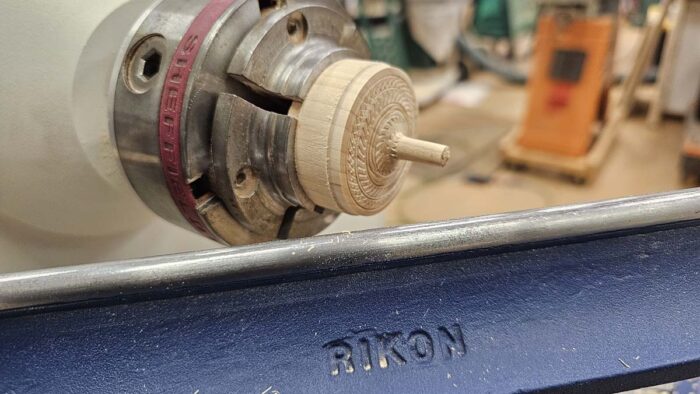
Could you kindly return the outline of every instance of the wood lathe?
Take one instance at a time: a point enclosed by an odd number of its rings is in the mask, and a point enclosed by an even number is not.
[[[444,165],[450,154],[447,147],[415,139],[416,101],[410,81],[403,71],[368,59],[369,51],[354,23],[338,3],[328,0],[297,1],[211,0],[121,0],[48,3],[34,0],[4,4],[0,17],[3,54],[0,65],[4,75],[0,97],[0,117],[3,139],[0,145],[0,242],[6,271],[21,262],[22,268],[149,255],[315,235],[342,214],[371,215],[381,211],[395,197],[410,161]]]

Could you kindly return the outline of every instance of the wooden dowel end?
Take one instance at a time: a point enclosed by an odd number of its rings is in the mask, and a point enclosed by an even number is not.
[[[450,152],[449,147],[444,145],[417,139],[408,137],[402,134],[398,134],[395,148],[396,156],[399,159],[441,166],[445,166],[450,157]]]

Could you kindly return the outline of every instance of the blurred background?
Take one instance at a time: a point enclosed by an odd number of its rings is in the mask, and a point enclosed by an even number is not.
[[[700,1],[606,0],[343,0],[370,44],[373,58],[404,68],[414,81],[421,110],[418,125],[419,137],[451,146],[452,159],[442,172],[415,163],[400,195],[381,219],[388,226],[558,205],[672,190],[697,185],[700,168],[700,139],[698,133],[700,70]]]
[[[623,0],[619,1],[528,0],[345,0],[345,5],[355,17],[371,47],[373,57],[407,69],[415,84],[421,111],[418,123],[419,137],[451,146],[452,158],[444,172],[415,163],[401,193],[381,219],[390,226],[543,207],[673,190],[697,185],[700,173],[700,106],[698,102],[700,78],[700,1]],[[700,381],[693,380],[634,391],[638,393],[699,393]]]

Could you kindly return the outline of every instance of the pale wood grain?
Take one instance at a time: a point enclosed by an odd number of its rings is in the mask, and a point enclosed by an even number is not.
[[[402,71],[383,63],[360,60],[346,59],[332,64],[317,79],[299,108],[294,108],[293,114],[298,120],[295,138],[295,162],[299,181],[307,195],[318,206],[337,211],[360,215],[370,215],[381,211],[397,194],[410,160],[443,165],[449,157],[449,150],[445,146],[414,139],[415,123],[418,111],[415,95],[408,76]]]

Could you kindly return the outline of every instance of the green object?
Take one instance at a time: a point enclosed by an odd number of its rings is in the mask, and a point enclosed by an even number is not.
[[[510,29],[508,15],[508,0],[476,0],[475,4],[474,23],[474,29],[479,35],[494,38],[510,38]]]
[[[532,32],[535,26],[537,14],[537,7],[536,0],[476,0],[473,26],[476,33],[482,36],[490,37],[498,39],[510,39],[522,33]]]
[[[402,68],[408,68],[410,64],[407,48],[407,38],[405,35],[403,26],[404,22],[401,15],[390,15],[383,21],[377,21],[362,17],[358,18],[357,24],[368,43],[373,59],[382,61],[396,66]]]
[[[372,59],[382,61],[404,69],[415,67],[431,67],[435,64],[422,48],[413,40],[403,10],[403,3],[399,0],[386,0],[386,15],[369,17],[364,13],[364,0],[359,0],[359,16],[355,19],[359,29],[367,41],[372,55]]]
[[[367,41],[373,59],[382,61],[396,66],[402,68],[408,68],[410,64],[407,47],[407,38],[404,27],[405,23],[405,18],[402,11],[403,8],[400,0],[385,0],[386,15],[376,15],[368,16],[365,12],[365,0],[359,0],[359,15],[356,22],[361,32]]]

